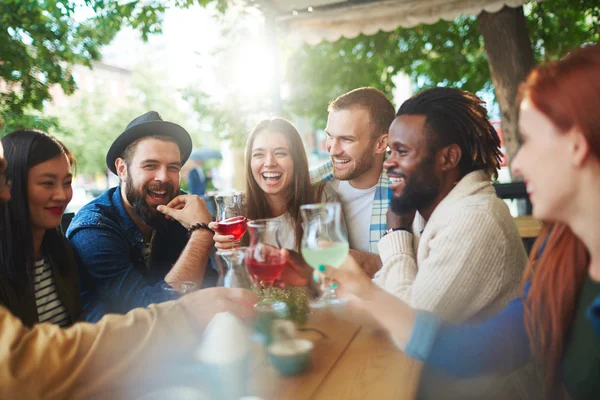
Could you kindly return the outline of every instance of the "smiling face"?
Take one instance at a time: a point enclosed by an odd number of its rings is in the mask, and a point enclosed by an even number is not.
[[[257,183],[262,191],[269,196],[280,197],[284,197],[289,191],[292,185],[294,177],[294,166],[288,142],[283,134],[279,132],[265,131],[255,137],[252,147],[250,164],[253,178]]]
[[[372,136],[373,127],[370,121],[369,111],[363,108],[354,107],[349,109],[333,110],[329,113],[326,129],[327,137],[327,149],[332,160],[334,169],[333,173],[335,178],[339,180],[354,180],[376,167],[377,156],[375,151],[377,139]]]
[[[28,170],[28,203],[32,229],[39,230],[55,229],[60,225],[63,214],[72,197],[72,177],[71,166],[67,157],[63,154],[59,154],[58,156],[34,166]]]
[[[417,209],[427,207],[433,203],[440,190],[440,179],[436,170],[436,163],[435,152],[431,148],[424,126],[426,117],[422,115],[402,115],[395,119],[390,128],[388,142],[391,152],[390,157],[383,163],[390,181],[390,188],[393,193],[391,205],[393,211],[400,214]]]
[[[122,183],[125,187],[126,198],[136,214],[141,218],[144,223],[150,226],[157,227],[164,223],[164,216],[156,210],[158,205],[166,205],[176,196],[180,188],[180,179],[181,161],[179,147],[174,142],[151,138],[147,138],[138,142],[129,163],[121,158],[117,159],[117,170]]]
[[[520,112],[519,127],[523,142],[511,166],[513,172],[523,176],[533,208],[533,214],[536,219],[565,220],[564,216],[570,208],[571,203],[577,192],[576,181],[577,169],[573,167],[573,160],[569,149],[573,147],[572,135],[568,133],[563,133],[541,112],[534,105],[528,97],[521,102]]]

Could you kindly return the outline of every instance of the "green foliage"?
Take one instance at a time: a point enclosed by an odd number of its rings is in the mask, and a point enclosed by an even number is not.
[[[535,57],[540,61],[559,59],[569,51],[583,44],[600,41],[600,0],[546,0],[540,3],[534,3],[530,4],[531,9],[527,16],[529,30],[531,34]]]
[[[120,116],[114,115],[115,110],[111,110],[107,95],[100,91],[95,93],[87,93],[77,96],[77,101],[73,101],[61,110],[57,117],[60,122],[59,126],[50,132],[62,140],[75,156],[78,166],[78,174],[86,175],[107,170],[105,162],[106,153],[115,137],[123,131],[128,122]]]
[[[353,39],[341,39],[335,42],[325,42],[315,46],[305,45],[294,53],[288,65],[287,77],[291,88],[291,95],[288,106],[296,114],[313,118],[319,127],[324,127],[327,115],[326,111],[328,102],[344,92],[363,86],[372,86],[382,90],[391,97],[394,84],[391,77],[400,72],[409,75],[416,90],[434,85],[455,86],[472,92],[493,91],[486,53],[476,17],[460,17],[452,21],[440,21],[431,25],[422,24],[413,28],[398,28],[392,32],[380,32],[369,36],[361,35]],[[546,0],[541,3],[532,3],[525,8],[533,50],[537,60],[557,59],[582,43],[600,41],[600,0]]]
[[[100,59],[100,47],[108,44],[122,27],[129,26],[138,29],[143,39],[160,32],[163,15],[168,6],[184,8],[216,2],[217,9],[225,10],[227,0],[157,0],[150,2],[143,0],[122,1],[118,0],[3,0],[0,5],[0,125],[22,120],[29,109],[41,110],[45,101],[50,100],[49,87],[54,84],[59,84],[67,95],[73,93],[76,87],[70,67],[74,64],[91,65],[91,61]]]
[[[195,113],[196,118],[201,122],[200,130],[204,135],[202,136],[213,138],[214,142],[206,144],[214,146],[223,140],[230,140],[232,147],[239,148],[243,148],[246,140],[246,133],[250,126],[251,105],[243,101],[235,95],[229,96],[225,102],[220,102],[213,99],[206,93],[196,88],[191,87],[183,91],[183,97],[190,105]]]
[[[28,109],[21,114],[7,114],[0,124],[0,138],[18,129],[38,129],[47,132],[57,127],[58,125],[58,118],[42,116],[40,112]]]
[[[294,321],[297,325],[304,325],[308,320],[310,313],[309,301],[310,295],[310,289],[307,287],[296,287],[291,286],[284,288],[279,288],[275,287],[271,289],[271,295],[275,300],[284,302],[287,305],[288,315],[287,319]]]

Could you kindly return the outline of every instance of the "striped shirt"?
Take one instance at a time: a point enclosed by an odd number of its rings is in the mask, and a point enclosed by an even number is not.
[[[66,326],[71,322],[68,314],[66,308],[58,296],[56,285],[53,278],[51,265],[48,259],[44,258],[35,262],[34,275],[34,289],[39,322],[48,322],[56,324],[62,327]]]
[[[389,206],[392,193],[389,187],[390,183],[385,170],[383,169],[376,188],[371,212],[371,216],[369,232],[369,242],[370,252],[378,255],[379,252],[377,244],[381,238],[385,233],[387,229],[387,218],[386,214]],[[330,159],[325,163],[315,168],[310,171],[311,181],[314,183],[329,182],[335,179],[333,175],[333,164]],[[346,224],[349,225],[350,221],[346,221]]]

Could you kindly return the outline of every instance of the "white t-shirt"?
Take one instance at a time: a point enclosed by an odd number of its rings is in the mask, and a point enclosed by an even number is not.
[[[364,252],[370,252],[370,231],[372,208],[372,204],[374,200],[377,185],[367,189],[356,189],[347,181],[332,180],[330,184],[340,197],[342,204],[343,212],[349,235],[349,240],[350,248]]]
[[[296,251],[297,247],[295,237],[295,228],[294,221],[291,215],[287,212],[280,216],[272,219],[276,221],[280,221],[278,236],[281,247],[287,249]]]

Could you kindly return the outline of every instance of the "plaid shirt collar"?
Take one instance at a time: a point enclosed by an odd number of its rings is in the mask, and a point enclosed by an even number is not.
[[[370,252],[378,254],[377,244],[386,231],[387,227],[387,219],[386,215],[388,210],[392,193],[389,188],[390,182],[385,170],[383,169],[378,182],[375,193],[372,207],[369,238],[370,244]],[[331,182],[334,178],[333,173],[333,164],[331,160],[328,161],[310,171],[311,181],[315,183]],[[348,225],[353,221],[345,221]]]

